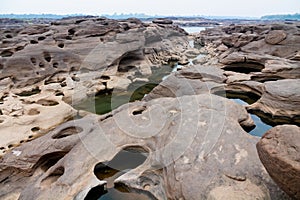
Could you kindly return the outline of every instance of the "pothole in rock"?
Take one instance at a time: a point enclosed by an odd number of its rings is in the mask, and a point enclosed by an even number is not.
[[[65,44],[64,46],[64,43],[59,43],[58,46],[60,48],[64,48]]]
[[[150,93],[153,89],[155,87],[161,82],[163,78],[171,73],[173,69],[172,66],[166,65],[159,67],[152,67],[152,75],[149,77],[147,77],[149,81],[148,82],[140,81],[136,81],[130,84],[126,90],[116,90],[118,89],[110,90],[106,90],[102,91],[93,97],[91,97],[80,103],[75,105],[73,105],[75,109],[80,110],[85,110],[93,113],[100,114],[105,114],[113,110],[126,103],[140,100],[146,95]],[[134,77],[137,78],[145,78],[143,77]]]
[[[251,80],[263,83],[269,81],[275,81],[284,79],[284,78],[279,76],[273,75],[264,74],[261,74],[257,75],[253,75],[251,76]]]
[[[36,115],[40,114],[40,111],[34,108],[33,108],[29,110],[27,114],[30,115]]]
[[[35,168],[39,167],[45,172],[53,166],[68,153],[63,151],[61,152],[55,152],[46,154],[41,157],[38,161],[33,168]]]
[[[30,40],[30,43],[33,44],[38,44],[38,41],[34,40]]]
[[[226,71],[231,71],[241,73],[248,74],[252,72],[261,72],[263,68],[264,70],[264,65],[257,63],[233,63],[229,65],[227,65],[224,67],[222,68]]]
[[[241,91],[240,92],[232,91],[216,90],[218,91],[212,91],[213,94],[224,97],[230,99],[240,99],[248,104],[252,104],[259,100],[260,98],[260,96],[254,93],[249,92],[245,92]]]
[[[8,50],[5,50],[1,52],[0,56],[5,57],[11,57],[14,53],[12,51]]]
[[[46,52],[44,52],[44,58],[47,62],[51,62],[52,57],[51,57],[50,53]]]
[[[38,88],[33,88],[33,89],[25,91],[23,91],[19,93],[16,94],[16,95],[24,97],[29,96],[36,95],[34,94],[38,94],[42,91]]]
[[[214,94],[220,96],[230,99],[236,103],[237,103],[243,106],[246,106],[254,103],[261,97],[257,95],[256,94],[248,92],[244,92],[222,91],[216,91],[218,92],[214,92]],[[255,128],[251,130],[248,130],[243,127],[248,133],[252,135],[261,137],[265,132],[272,128],[271,124],[267,122],[266,122],[259,116],[261,115],[251,114],[250,115],[255,124]]]
[[[44,106],[55,106],[59,104],[57,101],[45,99],[41,99],[36,102],[36,103],[41,105]]]
[[[150,198],[144,194],[140,193],[136,193],[132,191],[128,188],[120,184],[114,185],[114,180],[120,176],[128,171],[137,167],[142,164],[146,160],[147,156],[147,151],[140,147],[128,147],[119,152],[112,160],[106,163],[99,163],[95,166],[94,171],[95,174],[98,179],[107,181],[107,185],[97,186],[91,189],[85,198],[85,200],[109,200],[113,199],[132,200],[149,200]]]
[[[73,127],[68,127],[60,131],[56,134],[55,133],[52,137],[52,139],[59,139],[67,137],[72,135],[77,134],[83,131],[84,130],[80,127],[76,126],[71,126]]]
[[[46,39],[46,37],[44,36],[39,36],[38,39],[38,41],[41,41]]]

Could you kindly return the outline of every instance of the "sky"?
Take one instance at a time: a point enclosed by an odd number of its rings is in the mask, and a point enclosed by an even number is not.
[[[232,16],[255,17],[272,14],[292,14],[300,12],[300,0],[220,0],[158,0],[80,0],[0,0],[0,14],[71,14],[84,14],[93,15],[131,13],[143,13],[151,15],[164,15],[169,16],[180,15],[191,16],[195,15],[216,16]]]

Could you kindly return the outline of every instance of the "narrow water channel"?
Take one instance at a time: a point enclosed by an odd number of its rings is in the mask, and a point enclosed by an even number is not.
[[[257,101],[260,97],[255,95],[251,93],[247,93],[243,94],[230,92],[218,91],[220,92],[214,92],[214,94],[220,96],[230,99],[236,103],[237,103],[243,106],[246,106],[253,103]],[[249,134],[260,137],[267,131],[273,127],[269,124],[263,121],[258,115],[249,113],[251,114],[250,115],[255,124],[255,128],[248,132]]]
[[[261,120],[261,118],[254,114],[250,114],[250,115],[256,126],[254,129],[249,132],[249,134],[260,137],[262,137],[263,134],[267,131],[273,127],[265,123]],[[237,103],[241,105],[249,105],[248,103],[240,99],[233,98],[232,100]]]

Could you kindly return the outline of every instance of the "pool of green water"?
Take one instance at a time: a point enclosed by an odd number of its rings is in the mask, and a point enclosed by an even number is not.
[[[173,69],[174,65],[164,65],[160,67],[154,67],[150,70],[152,70],[152,75],[148,78],[149,82],[137,81],[133,82],[128,86],[127,90],[117,90],[107,91],[95,96],[91,97],[80,103],[76,105],[74,105],[75,109],[80,110],[85,110],[93,113],[100,114],[104,114],[109,112],[113,110],[126,103],[135,101],[140,100],[147,94],[151,92],[153,88],[157,86],[161,82],[163,78],[171,73]]]

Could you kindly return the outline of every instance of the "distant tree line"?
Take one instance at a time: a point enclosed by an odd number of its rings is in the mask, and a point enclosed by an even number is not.
[[[297,14],[292,14],[276,15],[270,15],[262,16],[261,19],[264,20],[300,20],[300,13],[295,13]]]

